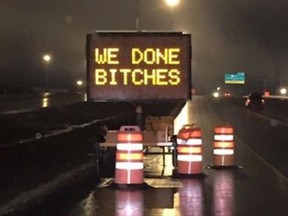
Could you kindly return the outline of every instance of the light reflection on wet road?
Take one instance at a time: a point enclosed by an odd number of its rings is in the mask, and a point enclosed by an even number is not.
[[[180,181],[183,183],[183,187],[179,189],[180,205],[180,209],[181,215],[197,215],[201,216],[204,215],[204,206],[203,208],[204,203],[203,184],[202,186],[203,181],[198,179],[184,179]],[[187,203],[187,205],[184,204]]]
[[[127,216],[172,216],[176,215],[180,216],[188,216],[192,215],[199,216],[213,215],[218,216],[230,216],[237,215],[234,211],[234,174],[233,170],[221,170],[213,171],[212,178],[205,183],[205,179],[192,178],[176,179],[169,175],[163,175],[162,169],[156,170],[160,168],[159,163],[154,163],[156,157],[161,162],[162,156],[151,157],[149,155],[145,160],[151,165],[152,160],[154,165],[149,167],[150,171],[148,173],[154,178],[145,178],[145,182],[150,186],[142,190],[120,190],[110,186],[114,179],[105,179],[105,184],[93,191],[72,210],[69,215],[78,216],[89,216],[104,215]],[[169,157],[166,158],[167,163],[170,163]]]
[[[83,93],[47,93],[43,92],[45,93],[31,94],[15,95],[11,95],[1,96],[0,99],[0,114],[9,114],[14,113],[27,112],[40,109],[41,108],[45,108],[53,106],[60,106],[66,104],[86,101],[86,95]]]
[[[213,198],[214,202],[213,206],[215,214],[215,216],[220,216],[224,215],[227,216],[231,216],[235,215],[234,210],[234,189],[233,174],[224,170],[220,170],[216,176],[215,174],[215,178],[213,188],[213,192],[214,196]]]

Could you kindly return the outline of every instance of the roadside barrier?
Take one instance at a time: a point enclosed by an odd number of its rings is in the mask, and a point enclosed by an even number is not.
[[[221,125],[217,125],[214,129],[214,142],[213,144],[214,148],[213,152],[214,158],[214,167],[229,167],[234,166],[234,146],[235,148],[234,141],[234,129],[232,126],[225,124]]]
[[[144,176],[143,171],[144,167],[143,158],[143,136],[142,132],[138,126],[122,126],[117,134],[117,144],[116,148],[117,148],[116,154],[115,175],[114,183],[121,185],[131,185],[144,184]]]
[[[194,125],[184,125],[182,129],[181,128],[177,136],[177,170],[178,174],[189,174],[187,175],[201,174],[202,170],[202,132],[200,128],[196,127],[195,123]]]

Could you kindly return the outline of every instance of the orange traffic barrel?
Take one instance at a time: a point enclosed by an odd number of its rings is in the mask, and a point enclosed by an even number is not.
[[[201,129],[197,127],[194,125],[184,125],[182,129],[181,128],[177,136],[177,172],[180,174],[201,174],[202,168],[202,134]]]
[[[135,185],[144,183],[144,177],[143,171],[144,167],[143,158],[143,136],[142,132],[138,126],[122,126],[117,134],[117,144],[116,148],[117,148],[116,154],[115,175],[114,183],[121,185]]]
[[[225,167],[234,166],[234,129],[232,126],[224,124],[225,125],[219,125],[214,128],[214,147],[213,151],[214,159],[214,166],[219,167]]]

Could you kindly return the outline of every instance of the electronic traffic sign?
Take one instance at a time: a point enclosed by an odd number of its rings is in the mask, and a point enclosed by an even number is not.
[[[87,92],[88,100],[92,101],[107,100],[119,101],[134,100],[154,100],[185,99],[190,98],[191,90],[191,35],[178,32],[96,32],[95,34],[87,35]]]

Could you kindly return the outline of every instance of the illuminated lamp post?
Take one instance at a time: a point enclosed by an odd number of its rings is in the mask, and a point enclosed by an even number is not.
[[[79,94],[82,89],[84,85],[84,82],[81,80],[77,80],[76,83],[77,92],[78,90],[79,92]]]
[[[280,94],[283,96],[287,94],[287,89],[285,88],[281,88],[280,90]]]
[[[173,30],[173,8],[179,4],[180,0],[165,0],[166,4],[170,7],[170,14],[171,18],[170,18],[171,20],[170,23],[171,21],[170,26],[171,30]]]
[[[50,88],[49,83],[49,75],[50,77],[49,70],[49,63],[50,63],[52,59],[51,55],[47,54],[45,54],[44,56],[43,54],[43,59],[46,65],[46,91],[49,91]]]
[[[213,96],[214,98],[218,98],[220,96],[219,93],[220,92],[215,91],[217,92],[213,92]]]
[[[76,86],[80,86],[79,87],[83,85],[83,81],[81,80],[77,80],[76,84],[78,85]]]

